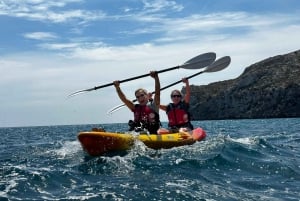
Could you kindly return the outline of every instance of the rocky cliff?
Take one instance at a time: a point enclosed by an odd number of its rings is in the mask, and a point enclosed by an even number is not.
[[[248,67],[245,70],[238,78],[230,80],[199,86],[191,86],[192,93],[190,110],[194,120],[229,119],[258,118],[271,118],[294,117],[300,117],[300,50],[284,55],[280,55],[263,60]]]

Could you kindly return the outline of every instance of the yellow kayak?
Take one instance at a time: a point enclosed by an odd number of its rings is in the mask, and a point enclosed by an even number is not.
[[[204,130],[200,128],[197,128],[190,132],[183,132],[167,134],[140,134],[136,136],[126,133],[119,133],[107,132],[95,129],[91,131],[85,132],[81,132],[78,134],[78,138],[83,148],[89,155],[94,156],[99,156],[107,153],[114,152],[125,151],[129,149],[133,146],[135,140],[139,140],[143,142],[147,147],[154,149],[166,149],[186,145],[190,145],[205,138],[206,134]]]

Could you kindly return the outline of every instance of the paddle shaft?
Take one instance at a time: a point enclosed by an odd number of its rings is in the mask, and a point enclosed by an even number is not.
[[[193,58],[186,62],[182,65],[177,66],[157,71],[157,73],[161,73],[181,68],[186,69],[199,69],[207,66],[214,62],[216,57],[216,54],[212,52],[208,52],[197,56]],[[71,97],[80,93],[87,92],[103,88],[114,85],[113,81],[112,83],[105,84],[100,86],[94,86],[96,87],[80,90],[72,93],[67,97]],[[121,83],[130,81],[138,79],[149,76],[149,74],[146,74],[142,75],[126,79],[118,81]]]
[[[175,82],[160,89],[160,91],[164,90],[173,86],[182,82],[182,80],[178,80],[180,81]],[[202,71],[200,72],[199,72],[190,76],[186,77],[188,79],[192,78],[201,74],[205,72],[206,71]],[[154,92],[151,93],[154,94]]]
[[[130,81],[138,79],[149,76],[149,72],[148,74],[144,74],[144,75],[137,76],[130,78],[122,80],[119,81],[119,83],[127,82]],[[175,66],[177,67],[173,67],[165,69],[158,71],[157,72],[157,73],[161,73],[177,69],[178,69],[182,66]],[[110,83],[103,85],[94,87],[93,90],[97,90],[98,89],[103,88],[114,85],[113,81],[112,83]]]
[[[231,58],[228,56],[226,56],[219,59],[213,63],[204,70],[187,77],[187,79],[189,79],[199,75],[206,72],[208,73],[215,72],[222,70],[227,67],[230,63],[231,62]],[[176,82],[166,86],[160,89],[160,91],[171,87],[182,82],[182,80],[180,80]],[[123,104],[118,106],[117,106],[114,108],[109,112],[107,113],[111,113],[123,107],[125,105]],[[137,101],[136,99],[132,101],[134,102]],[[152,92],[153,95],[156,92]]]
[[[185,69],[197,69],[205,67],[209,65],[215,61],[216,55],[216,54],[212,52],[208,52],[197,56],[191,59],[182,65],[180,65],[157,71],[157,73],[161,73],[173,70],[182,68]],[[137,76],[119,81],[119,83],[127,82],[149,76],[149,74],[150,73],[138,76]],[[93,90],[95,90],[113,85],[115,83],[110,83],[103,85],[94,87]]]
[[[182,82],[182,80],[180,80],[176,82],[168,85],[160,89],[160,91],[164,90],[173,86]],[[107,113],[111,113],[114,112],[114,111],[119,109],[123,107],[124,106],[126,105],[124,104],[120,104],[122,105],[117,106],[114,108],[109,112]],[[207,71],[202,71],[200,72],[199,72],[187,77],[187,79],[189,79],[201,74]],[[137,100],[138,99],[134,99],[133,101],[132,99],[132,102],[136,102]],[[153,95],[155,92],[152,92]]]
[[[230,63],[231,62],[231,58],[228,56],[226,56],[219,59],[213,63],[204,70],[187,77],[185,78],[189,79],[199,75],[205,72],[216,72],[222,70],[227,67]],[[166,86],[160,89],[160,91],[161,91],[168,88],[173,86],[182,82],[182,80],[180,80],[176,82]],[[154,92],[151,93],[154,94]]]

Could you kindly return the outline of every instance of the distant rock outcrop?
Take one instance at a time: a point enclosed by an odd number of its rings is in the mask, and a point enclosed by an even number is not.
[[[300,50],[288,54],[272,57],[247,67],[243,73],[238,78],[230,80],[213,83],[208,85],[197,86],[191,85],[192,95],[190,105],[190,110],[194,120],[230,119],[257,118],[273,118],[300,117]]]

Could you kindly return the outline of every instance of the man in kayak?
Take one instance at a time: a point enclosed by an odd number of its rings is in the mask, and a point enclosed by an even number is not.
[[[193,126],[190,121],[191,121],[190,116],[189,109],[190,95],[191,95],[189,82],[187,78],[183,78],[182,80],[185,84],[186,93],[184,97],[183,97],[182,93],[178,90],[173,90],[171,93],[171,98],[172,102],[167,105],[160,105],[160,109],[165,110],[168,117],[169,125],[168,123],[169,128],[169,132],[174,133],[174,132],[178,132],[179,130],[180,129],[184,131],[188,131],[193,130]],[[167,131],[162,131],[165,132]]]
[[[155,81],[155,94],[153,102],[149,100],[148,92],[144,89],[140,88],[135,91],[135,95],[138,102],[138,104],[134,104],[131,100],[127,99],[120,87],[120,83],[118,80],[113,82],[116,89],[117,93],[119,97],[122,101],[134,114],[134,120],[129,120],[130,131],[134,130],[138,132],[142,130],[142,129],[146,129],[150,134],[157,134],[157,132],[160,127],[159,113],[160,97],[160,83],[157,71],[150,71],[150,75]]]

